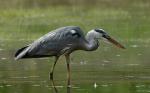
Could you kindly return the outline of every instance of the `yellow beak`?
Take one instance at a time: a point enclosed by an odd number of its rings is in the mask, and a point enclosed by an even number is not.
[[[125,47],[112,38],[110,36],[106,38],[107,40],[115,45],[120,48],[125,49]]]

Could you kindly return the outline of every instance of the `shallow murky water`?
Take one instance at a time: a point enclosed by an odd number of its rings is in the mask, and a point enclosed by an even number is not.
[[[123,42],[126,46],[127,50],[122,50],[112,46],[113,45],[102,44],[100,48],[96,51],[87,53],[83,51],[79,51],[72,54],[71,71],[71,80],[72,86],[68,89],[66,85],[67,83],[66,76],[67,74],[65,61],[63,57],[60,58],[55,70],[54,76],[54,80],[58,93],[149,93],[150,91],[150,56],[149,58],[150,53],[149,46],[150,42],[129,41],[127,42]],[[53,63],[53,58],[30,59],[26,59],[17,61],[14,61],[13,56],[16,50],[21,46],[26,44],[26,41],[0,41],[1,45],[0,46],[0,93],[55,93],[55,90],[51,83],[49,79],[49,72]]]

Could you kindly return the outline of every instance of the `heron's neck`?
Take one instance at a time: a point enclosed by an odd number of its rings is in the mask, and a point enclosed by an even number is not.
[[[85,48],[86,46],[86,51],[92,51],[97,49],[99,45],[98,39],[95,39],[95,36],[93,34],[87,33],[86,37],[86,41],[87,41],[85,45],[86,45]]]

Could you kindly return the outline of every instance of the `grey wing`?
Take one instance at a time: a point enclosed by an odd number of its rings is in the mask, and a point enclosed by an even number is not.
[[[54,56],[64,54],[62,53],[66,51],[66,50],[70,50],[70,52],[76,49],[77,48],[79,48],[81,44],[81,39],[85,38],[84,37],[84,35],[82,31],[79,27],[73,26],[66,26],[68,27],[63,27],[50,32],[37,40],[30,45],[28,50],[28,54],[31,56],[37,55],[41,56],[39,55],[45,55]]]
[[[19,51],[18,49],[15,55],[15,60],[17,60],[23,58],[30,58],[43,57],[47,57],[51,55],[53,55],[55,54],[51,52],[53,51],[49,51],[50,50],[54,50],[54,48],[53,48],[55,44],[52,45],[52,44],[55,40],[55,38],[54,40],[55,36],[57,36],[55,32],[51,32],[43,36],[37,40],[35,41],[31,44],[19,49]],[[50,53],[52,54],[48,54],[48,50]],[[48,47],[50,45],[52,46]]]

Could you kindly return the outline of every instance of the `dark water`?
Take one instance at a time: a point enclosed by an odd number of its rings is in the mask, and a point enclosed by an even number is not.
[[[61,57],[55,69],[54,80],[58,93],[149,93],[150,91],[150,56],[149,58],[150,50],[149,41],[139,40],[131,40],[127,41],[122,41],[126,46],[127,50],[122,50],[115,47],[109,44],[102,43],[101,47],[97,51],[91,52],[78,51],[72,54],[71,71],[71,87],[67,89],[67,77],[66,79],[67,74],[66,65],[64,58],[65,57]],[[49,79],[49,72],[53,63],[54,59],[53,58],[37,59],[27,59],[16,61],[14,61],[13,56],[16,50],[23,45],[27,44],[27,41],[12,41],[6,40],[8,41],[0,41],[1,45],[0,46],[0,93],[55,93],[55,90],[51,83]]]

